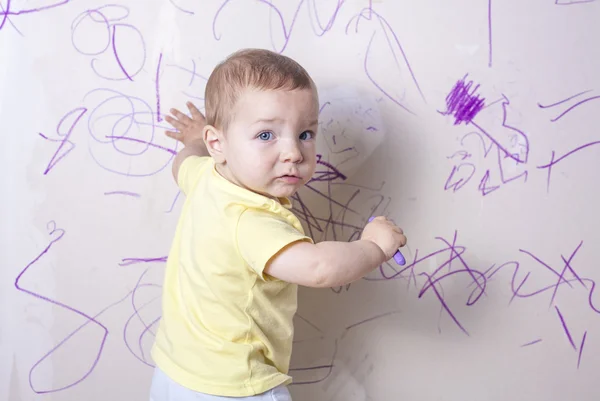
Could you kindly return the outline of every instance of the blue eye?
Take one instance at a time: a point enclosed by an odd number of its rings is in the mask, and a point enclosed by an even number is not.
[[[313,133],[310,131],[305,131],[299,135],[301,140],[305,140],[312,139],[313,137]]]
[[[258,136],[258,138],[264,141],[266,141],[272,139],[273,134],[271,132],[267,131],[263,132],[261,132]]]

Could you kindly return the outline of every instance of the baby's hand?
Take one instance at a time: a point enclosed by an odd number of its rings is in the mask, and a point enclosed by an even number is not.
[[[375,218],[365,226],[360,239],[369,240],[373,242],[381,248],[385,255],[387,260],[391,259],[400,247],[406,246],[407,239],[402,230],[389,220],[382,216],[380,216]]]
[[[203,129],[206,124],[205,116],[190,102],[186,102],[187,106],[191,114],[192,118],[189,118],[188,116],[176,109],[171,109],[170,111],[176,118],[166,115],[164,119],[179,131],[165,131],[166,135],[183,143],[184,146],[198,140],[203,141]]]

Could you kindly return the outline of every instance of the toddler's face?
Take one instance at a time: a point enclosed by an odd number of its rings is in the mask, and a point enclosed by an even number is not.
[[[224,136],[223,151],[225,163],[218,166],[220,173],[231,181],[254,192],[275,198],[290,197],[313,176],[316,165],[316,135],[318,127],[319,104],[315,93],[311,90],[305,89],[289,91],[279,90],[264,91],[247,89],[238,99],[232,111],[233,117]]]

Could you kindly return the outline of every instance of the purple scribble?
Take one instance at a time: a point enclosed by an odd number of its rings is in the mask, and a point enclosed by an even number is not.
[[[554,303],[558,290],[560,284],[564,281],[567,282],[564,278],[567,270],[583,285],[583,287],[587,289],[584,282],[580,278],[572,267],[571,264],[574,257],[579,250],[583,244],[582,240],[570,256],[568,260],[565,259],[563,255],[561,255],[561,259],[564,261],[565,265],[559,277],[551,298],[550,303],[550,307]]]
[[[137,193],[126,191],[114,191],[110,192],[105,192],[104,195],[122,195],[139,198],[141,195]]]
[[[160,289],[159,285],[146,283],[142,284],[141,281],[148,269],[141,275],[134,289],[116,301],[105,307],[93,316],[60,302],[47,297],[24,287],[21,282],[25,275],[29,274],[31,269],[35,269],[36,265],[64,236],[65,230],[57,228],[54,221],[50,221],[47,226],[51,239],[49,245],[19,273],[15,280],[15,289],[43,301],[72,312],[86,320],[61,340],[32,366],[29,372],[29,384],[32,390],[38,394],[54,393],[71,388],[79,384],[89,377],[95,369],[100,359],[109,334],[107,327],[97,320],[101,314],[131,297],[134,312],[133,317],[138,317],[144,328],[137,342],[140,347],[141,358],[132,350],[125,336],[132,318],[128,319],[124,326],[125,345],[135,357],[149,366],[153,366],[145,361],[145,357],[141,348],[141,342],[147,333],[153,334],[150,328],[157,323],[160,317],[147,324],[141,317],[139,311],[151,303],[160,299],[160,291],[157,292],[157,296],[139,307],[135,303],[135,293],[141,288],[154,287]],[[63,386],[55,388],[45,389],[38,388],[33,381],[33,373],[45,360],[49,358],[58,350],[65,345],[84,328],[91,323],[102,329],[102,336],[98,343],[98,349],[89,367],[74,380]],[[145,262],[166,262],[166,257],[158,258],[135,258],[123,259],[123,265]]]
[[[386,317],[391,315],[400,313],[400,311],[392,311],[385,313],[381,314],[362,320],[356,323],[350,325],[345,328],[344,333],[356,327],[372,321]]]
[[[118,264],[121,266],[128,266],[134,264],[146,263],[159,262],[166,262],[167,260],[167,256],[161,256],[163,257],[149,258],[125,258],[121,260],[123,261]]]
[[[450,277],[457,275],[466,276],[472,279],[468,282],[477,286],[469,295],[465,303],[468,307],[475,305],[485,293],[487,279],[485,274],[471,267],[462,256],[466,250],[466,247],[457,245],[458,232],[455,230],[452,242],[440,237],[435,238],[445,243],[445,247],[421,257],[417,257],[418,249],[413,260],[413,262],[398,270],[392,269],[393,273],[387,273],[382,265],[379,270],[382,278],[373,278],[367,277],[364,279],[373,281],[398,279],[405,278],[404,273],[408,271],[413,274],[412,270],[417,266],[433,258],[436,262],[440,261],[440,255],[449,251],[450,256],[446,260],[442,261],[434,272],[430,273],[424,272],[418,273],[418,276],[427,278],[418,294],[418,298],[423,297],[427,291],[432,290],[440,303],[442,310],[445,311],[459,329],[468,336],[469,332],[460,321],[443,294],[442,281],[446,280]],[[452,267],[453,260],[461,263],[459,268]],[[447,268],[448,272],[442,274],[442,270]]]
[[[294,28],[297,18],[299,12],[304,0],[300,0],[293,17],[288,27],[285,22],[281,11],[273,4],[268,0],[258,0],[258,3],[266,4],[269,8],[269,11],[274,11],[279,20],[284,38],[284,43],[281,48],[277,49],[273,43],[273,37],[271,34],[271,40],[274,50],[280,53],[284,52],[289,42],[291,34]],[[217,33],[216,26],[221,13],[227,4],[228,4],[233,0],[225,0],[216,13],[213,19],[212,29],[214,39],[218,41],[221,39],[221,35]]]
[[[505,174],[503,165],[502,161],[510,158],[504,154],[501,149],[497,148],[497,159],[499,170],[500,178],[502,183],[505,184],[509,183],[523,177],[523,182],[527,182],[527,177],[528,179],[529,172],[526,170],[515,175],[511,177],[506,177]]]
[[[393,59],[394,64],[400,68],[401,62],[405,65],[411,76],[415,87],[425,102],[425,98],[398,37],[385,18],[373,10],[371,1],[369,6],[353,17],[346,25],[346,34],[351,23],[355,21],[355,32],[358,32],[359,23],[363,20],[372,21],[375,28],[365,54],[364,67],[367,76],[374,86],[392,101],[408,112],[414,115],[415,113],[403,104],[379,84],[371,74],[368,67],[371,57],[370,53],[374,38],[378,34],[382,35],[387,42],[390,50],[389,54]],[[306,0],[299,0],[291,21],[286,25],[281,11],[269,0],[259,0],[257,2],[268,6],[270,11],[274,12],[284,38],[284,44],[278,48],[275,44],[273,33],[271,33],[272,49],[281,53],[288,47],[300,10]],[[331,30],[340,13],[341,8],[346,0],[338,0],[336,5],[327,23],[323,25],[316,9],[315,0],[310,0],[307,4],[311,24],[317,36],[322,36]],[[213,37],[220,41],[221,35],[217,30],[217,23],[223,10],[233,0],[225,0],[218,9],[213,20]],[[404,60],[400,61],[395,56],[398,51]],[[321,31],[316,31],[315,22],[318,26]],[[269,24],[273,23],[269,18]],[[311,3],[313,12],[311,13]]]
[[[133,79],[129,73],[127,71],[123,65],[118,55],[116,44],[116,31],[117,25],[121,25],[119,24],[115,24],[114,26],[113,24],[112,41],[112,47],[115,58],[121,70],[125,75],[128,80],[133,81]]]
[[[45,176],[53,169],[56,164],[66,156],[75,148],[75,144],[69,140],[73,130],[83,115],[87,112],[86,108],[80,107],[82,108],[77,108],[67,113],[59,122],[56,129],[57,135],[64,137],[61,139],[51,139],[41,133],[38,134],[45,139],[54,142],[60,142],[60,143],[57,149],[43,173]],[[76,116],[70,126],[64,133],[63,128],[66,119],[76,114]],[[64,149],[67,143],[69,147]]]
[[[147,361],[143,349],[142,343],[145,335],[150,334],[155,337],[155,333],[151,330],[160,320],[160,315],[148,323],[147,323],[139,312],[161,298],[162,286],[154,284],[143,284],[141,283],[151,267],[147,267],[141,274],[138,279],[134,288],[131,293],[131,305],[134,312],[130,315],[123,328],[123,339],[127,348],[133,356],[141,362],[150,367],[155,367],[152,363]],[[139,351],[139,355],[134,351],[127,338],[127,335],[129,327],[134,318],[144,327],[138,338],[137,344]],[[151,287],[158,288],[157,294],[151,299],[140,306],[137,306],[136,301],[136,295],[140,288],[145,288]],[[157,261],[163,261],[160,259],[146,259],[146,263]]]
[[[167,213],[171,213],[173,210],[178,199],[181,194],[181,191],[178,191],[172,202],[170,208],[165,212]]]
[[[98,10],[89,10],[82,13],[75,19],[71,25],[71,42],[76,51],[83,55],[92,56],[96,56],[101,54],[108,50],[112,41],[110,38],[112,34],[110,27],[109,21],[105,15]],[[79,26],[88,19],[90,19],[96,23],[102,23],[105,29],[106,39],[105,45],[97,50],[87,50],[76,43],[78,37],[81,37],[82,43],[89,46],[88,42],[84,40],[83,35],[78,35]]]
[[[61,1],[45,6],[15,11],[11,11],[11,0],[7,0],[6,8],[0,11],[0,16],[2,19],[0,22],[0,31],[3,28],[9,16],[15,16],[36,13],[62,6],[67,4],[72,0],[65,0]]]
[[[318,37],[322,37],[326,33],[330,31],[334,24],[337,18],[342,6],[345,2],[345,0],[338,0],[333,12],[330,17],[325,26],[323,26],[318,13],[316,4],[316,0],[307,0],[307,7],[310,13],[311,3],[313,8],[314,19],[316,22],[320,31],[317,31],[312,17],[313,15],[309,13],[309,19],[314,32]]]
[[[104,170],[117,174],[132,177],[146,177],[159,173],[167,168],[176,154],[177,142],[172,149],[153,143],[163,137],[157,135],[157,130],[167,129],[167,126],[159,125],[155,120],[156,114],[150,104],[143,99],[127,95],[111,89],[99,88],[87,93],[83,101],[95,103],[90,109],[87,121],[89,135],[99,144],[108,147],[112,147],[116,153],[115,157],[108,158],[104,156],[108,163],[120,163],[118,168],[114,168],[100,161],[95,154],[93,145],[89,148],[91,158]],[[148,163],[141,163],[142,172],[132,171],[132,162],[143,156],[148,159]],[[149,169],[148,164],[153,165]],[[161,150],[157,154],[156,150]],[[141,146],[132,146],[137,144]]]
[[[577,4],[590,3],[595,2],[595,0],[555,0],[555,5],[564,6],[568,6]]]
[[[465,82],[468,74],[456,83],[446,98],[446,111],[439,113],[443,115],[452,115],[455,117],[454,126],[463,123],[469,124],[484,106],[485,102],[485,98],[480,98],[478,94],[476,93],[480,86],[479,84],[473,87],[473,81]]]
[[[154,143],[135,138],[131,138],[122,136],[115,136],[109,135],[105,138],[119,140],[130,141],[138,143],[147,145],[151,147],[165,151],[173,155],[176,155],[177,153],[175,150],[167,148],[163,146],[155,144]]]
[[[579,350],[577,366],[577,369],[579,369],[581,362],[582,354],[586,339],[587,335],[587,331],[585,331],[583,335]]]
[[[543,339],[538,339],[524,344],[522,345],[521,346],[521,347],[525,347],[533,345],[541,342],[542,340]]]
[[[472,119],[467,123],[475,127],[477,131],[469,132],[462,137],[460,143],[462,147],[466,147],[466,139],[472,136],[476,136],[483,152],[482,153],[484,159],[488,158],[491,150],[495,145],[497,158],[498,172],[501,183],[492,185],[491,178],[497,176],[490,169],[486,169],[479,181],[478,189],[484,197],[505,185],[523,177],[523,183],[527,182],[529,174],[528,170],[521,170],[509,176],[505,173],[506,168],[503,164],[515,162],[515,167],[527,164],[530,149],[528,136],[521,130],[511,126],[507,123],[508,113],[507,107],[510,103],[509,99],[502,94],[502,126],[505,130],[504,134],[505,138],[501,141],[496,139],[481,126]],[[471,152],[464,148],[453,153],[448,159],[461,158],[452,168],[444,186],[444,190],[451,189],[455,192],[465,186],[475,174],[477,169],[474,163],[465,160],[473,158]],[[440,114],[451,114],[450,111]],[[515,149],[509,152],[508,148]],[[456,175],[462,178],[455,178]]]
[[[196,77],[200,78],[201,79],[205,82],[209,81],[207,80],[209,79],[205,76],[200,74],[196,71],[196,63],[193,59],[191,60],[192,64],[192,69],[189,69],[185,67],[175,64],[165,64],[165,67],[176,68],[182,71],[190,74],[190,81],[188,85],[188,86],[192,86]]]
[[[524,148],[524,155],[512,153],[496,139],[483,128],[474,121],[471,121],[471,124],[492,141],[507,157],[512,159],[518,163],[527,163],[530,150],[529,140],[525,132],[512,126],[508,125],[507,120],[508,113],[507,106],[510,105],[510,100],[504,95],[502,95],[504,99],[502,103],[503,116],[502,121],[502,126],[508,130],[513,132],[513,137],[516,138],[516,142],[519,143],[523,141],[522,147]]]
[[[542,105],[542,104],[538,102],[538,107],[543,109],[555,107],[556,106],[562,104],[582,95],[593,91],[591,90],[587,90],[578,93],[567,98],[547,105]]]
[[[544,165],[537,166],[538,169],[548,169],[547,180],[547,190],[549,193],[550,182],[551,178],[551,174],[553,166],[562,161],[568,157],[580,151],[592,146],[599,145],[600,141],[595,141],[582,145],[568,152],[557,159],[555,159],[555,151],[553,150],[551,154],[551,158],[550,162]]]
[[[429,290],[433,290],[442,308],[453,321],[456,326],[468,336],[468,331],[461,321],[444,295],[442,283],[446,278],[459,275],[471,278],[466,287],[475,287],[466,301],[466,306],[473,306],[483,297],[488,282],[500,272],[512,267],[512,276],[509,282],[513,294],[510,300],[509,305],[516,299],[522,299],[537,296],[550,292],[554,300],[557,286],[566,285],[577,291],[587,291],[588,306],[596,313],[600,314],[600,310],[594,303],[593,298],[596,285],[595,281],[585,277],[580,277],[571,265],[574,258],[583,245],[582,240],[568,258],[561,256],[566,268],[559,270],[547,264],[543,260],[527,250],[519,249],[521,253],[529,256],[557,278],[555,283],[543,284],[539,271],[529,271],[522,277],[521,263],[517,261],[509,261],[499,265],[495,264],[483,271],[471,267],[463,258],[467,247],[457,245],[457,232],[452,241],[437,237],[445,244],[443,248],[420,257],[418,248],[412,263],[400,269],[396,269],[388,263],[380,266],[379,273],[380,277],[367,276],[365,280],[372,281],[391,280],[398,279],[413,280],[407,273],[413,274],[414,270],[420,266],[425,265],[426,272],[417,273],[417,275],[426,279],[419,291],[419,299]],[[527,283],[540,286],[528,291],[524,291],[523,287]],[[429,266],[432,259],[439,266],[431,273]],[[442,253],[450,252],[448,258],[441,258]],[[459,262],[459,266],[452,266],[453,262]],[[566,276],[568,271],[572,278]],[[582,286],[575,287],[576,282]],[[448,271],[442,272],[443,268]]]
[[[572,288],[570,281],[565,279],[564,276],[540,258],[531,252],[524,249],[519,249],[519,251],[529,256],[555,275],[558,277],[558,281],[557,286],[563,284],[563,283],[568,285]],[[576,252],[581,248],[582,242],[581,242],[572,255],[572,258]]]
[[[577,348],[570,333],[568,329],[565,321],[563,317],[563,316],[558,308],[558,306],[555,306],[558,315],[562,325],[564,331],[567,336],[569,341],[574,349],[577,350]]]
[[[196,14],[192,11],[186,10],[184,9],[180,6],[176,4],[175,4],[174,0],[169,0],[172,5],[179,10],[189,15],[193,15]]]
[[[98,57],[91,60],[91,69],[101,78],[113,81],[119,81],[126,80],[133,81],[133,78],[141,72],[144,66],[146,58],[146,45],[141,31],[133,25],[117,22],[123,20],[129,16],[129,9],[124,6],[113,4],[110,4],[94,9],[87,10],[77,16],[71,26],[71,38],[74,48],[83,55],[92,56],[99,56],[105,53],[110,46],[115,61],[123,76],[114,77],[110,77],[101,73],[97,68],[99,61]],[[143,53],[138,68],[132,71],[125,67],[120,58],[118,49],[117,32],[117,26],[119,30],[121,38],[121,32],[131,31],[139,38],[139,47]],[[106,40],[105,44],[98,49],[88,50],[77,44],[78,40],[85,46],[89,46],[88,37],[81,33],[79,28],[80,24],[88,19],[97,24],[101,24],[105,30]],[[104,12],[111,13],[117,11],[124,12],[123,16],[114,17],[108,18]]]
[[[8,16],[7,11],[8,13],[8,8],[10,5],[10,0],[8,0],[8,4],[6,10],[4,7],[0,2],[0,15],[4,16],[2,21],[0,24],[0,31],[2,28],[6,21],[7,22],[13,27],[20,36],[24,37],[23,33],[20,31]]]
[[[161,51],[159,58],[157,66],[155,83],[156,91],[156,114],[157,122],[161,122],[162,120],[160,108],[160,100],[159,81],[161,64],[163,55]]]
[[[307,385],[319,383],[324,381],[329,378],[333,370],[334,366],[334,362],[337,354],[338,348],[338,342],[336,339],[330,363],[326,365],[322,365],[305,367],[297,367],[289,368],[290,372],[315,371],[325,370],[324,376],[319,379],[313,380],[299,380],[295,379],[291,385],[291,386],[302,385]]]
[[[556,122],[574,109],[586,103],[591,101],[600,99],[600,95],[596,95],[598,96],[593,96],[585,99],[576,103],[567,109],[556,117],[551,119],[550,121],[552,122]]]
[[[29,374],[29,384],[32,390],[38,394],[50,393],[65,390],[74,386],[80,383],[90,375],[98,363],[108,335],[108,329],[101,323],[93,317],[83,312],[65,304],[35,292],[22,287],[20,283],[23,277],[43,256],[47,254],[50,250],[64,235],[65,231],[57,227],[55,221],[50,221],[47,226],[51,240],[47,247],[22,270],[15,279],[14,285],[17,290],[43,301],[54,305],[76,314],[86,319],[86,321],[80,328],[73,332],[47,353],[31,367]],[[89,323],[93,323],[101,329],[103,333],[97,354],[89,369],[78,379],[72,383],[56,389],[37,389],[32,381],[32,376],[34,371],[43,361],[49,357],[61,346],[66,342],[80,329]]]
[[[498,185],[493,186],[493,185],[488,186],[488,184],[490,180],[490,171],[488,168],[485,173],[480,182],[478,188],[480,192],[481,190],[482,195],[485,196],[495,191],[501,187]]]
[[[338,0],[326,24],[322,23],[314,0],[298,0],[294,15],[287,25],[281,11],[271,0],[259,0],[256,2],[268,6],[268,11],[276,16],[277,24],[280,29],[284,39],[283,44],[278,47],[275,43],[275,38],[273,34],[272,18],[269,18],[270,38],[272,49],[277,52],[283,53],[287,47],[291,39],[301,8],[305,3],[313,32],[319,37],[323,36],[332,29],[338,17],[342,6],[346,0]],[[232,0],[225,0],[218,9],[214,17],[212,27],[214,40],[220,40],[221,36],[217,31],[217,24],[223,10]],[[311,4],[312,6],[312,14],[311,11]]]
[[[377,34],[384,36],[390,50],[389,54],[393,59],[393,63],[399,70],[402,63],[405,66],[412,78],[412,82],[419,93],[423,101],[427,102],[424,95],[417,80],[414,72],[398,36],[385,18],[373,10],[371,2],[368,7],[364,8],[361,12],[353,17],[348,23],[345,30],[347,35],[350,26],[353,21],[355,22],[354,33],[358,32],[360,22],[364,21],[373,21],[376,28],[371,36],[365,53],[365,57],[363,65],[365,73],[375,87],[390,100],[411,114],[416,114],[406,106],[398,99],[397,99],[379,84],[377,82],[369,71],[369,63],[372,45]],[[402,60],[396,59],[396,51],[402,55]]]
[[[585,277],[581,277],[575,274],[573,269],[570,265],[569,268],[575,278],[567,279],[563,275],[529,251],[521,249],[519,251],[529,256],[559,278],[557,283],[547,285],[535,290],[525,293],[520,292],[520,290],[530,276],[532,272],[528,272],[525,277],[517,287],[516,283],[518,274],[521,267],[520,263],[516,261],[510,261],[501,265],[488,275],[488,280],[501,270],[510,266],[514,266],[514,269],[511,281],[511,286],[513,293],[513,298],[528,298],[542,294],[548,291],[553,291],[557,286],[566,284],[573,288],[572,283],[579,283],[588,293],[588,305],[594,312],[600,314],[600,308],[595,305],[593,299],[596,284],[594,280]],[[583,241],[581,241],[569,258],[569,261],[573,259],[575,255],[581,248]],[[563,260],[567,265],[568,263],[563,256]],[[589,288],[586,283],[590,285]]]

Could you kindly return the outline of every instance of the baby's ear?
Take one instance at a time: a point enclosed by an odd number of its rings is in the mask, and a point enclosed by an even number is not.
[[[211,125],[205,125],[203,129],[203,138],[209,153],[212,156],[216,163],[220,164],[225,162],[225,156],[223,150],[224,143],[224,139],[223,132]]]

